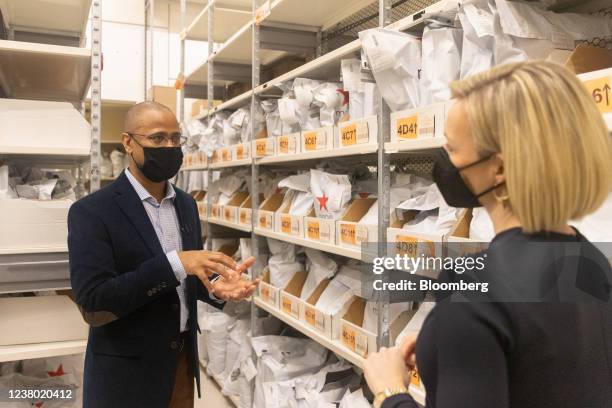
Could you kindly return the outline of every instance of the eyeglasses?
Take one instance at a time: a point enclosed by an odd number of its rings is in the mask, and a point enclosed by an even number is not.
[[[187,137],[183,136],[180,132],[176,132],[169,134],[165,132],[159,132],[147,135],[143,134],[134,133],[126,132],[129,136],[134,137],[135,135],[142,136],[148,140],[152,145],[157,146],[162,146],[167,142],[165,141],[170,141],[173,146],[182,146],[187,142]]]

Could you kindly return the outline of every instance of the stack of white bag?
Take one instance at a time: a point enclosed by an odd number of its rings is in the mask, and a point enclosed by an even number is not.
[[[269,248],[271,255],[268,261],[270,276],[270,284],[278,288],[285,288],[296,272],[303,271],[305,270],[303,262],[298,258],[298,251],[295,245],[283,241],[267,238]]]
[[[232,173],[225,174],[213,183],[209,189],[209,193],[211,202],[221,205],[225,205],[230,201],[232,196],[237,192],[246,190],[247,186],[246,182],[248,175],[246,171],[236,171]]]
[[[320,170],[311,169],[310,174],[310,190],[315,199],[314,206],[316,217],[324,219],[339,219],[350,202],[352,189],[350,180],[347,175],[339,175],[327,173]]]
[[[338,266],[336,262],[321,251],[308,248],[304,248],[307,257],[306,262],[306,267],[308,274],[305,283],[304,283],[300,297],[303,300],[307,300],[312,294],[323,280],[333,277],[338,269]]]
[[[488,242],[492,240],[495,235],[494,227],[491,219],[487,212],[484,208],[473,208],[472,211],[472,218],[469,229],[469,238],[475,240],[482,242]]]
[[[253,349],[258,358],[257,365],[257,374],[255,378],[255,391],[253,408],[289,408],[290,401],[295,399],[295,393],[288,393],[286,388],[291,386],[285,382],[306,375],[311,375],[316,373],[324,366],[327,359],[328,352],[326,348],[309,339],[296,338],[280,336],[260,336],[251,339]]]
[[[182,126],[185,130],[187,140],[183,148],[183,153],[192,153],[198,151],[200,142],[207,128],[200,120],[193,119],[186,123],[186,125]]]
[[[261,106],[265,115],[265,120],[267,131],[268,137],[277,137],[283,135],[283,125],[281,120],[277,101],[272,99],[264,100],[261,102]]]
[[[17,371],[18,366],[12,366],[13,372],[9,372],[3,368],[0,378],[0,395],[8,395],[8,390],[57,388],[62,389],[69,387],[74,389],[74,400],[51,400],[42,402],[34,399],[25,401],[6,403],[0,404],[2,407],[15,408],[29,408],[33,406],[40,406],[44,408],[75,408],[82,407],[82,395],[84,354],[62,356],[28,360],[21,361],[21,370]]]
[[[205,130],[200,139],[199,146],[199,150],[205,152],[207,157],[212,157],[213,151],[218,149],[224,146],[223,133],[224,123],[226,119],[225,114],[220,112],[212,116],[209,120]]]
[[[240,142],[243,129],[248,123],[247,118],[250,114],[250,109],[246,108],[240,108],[231,114],[223,123],[223,141],[225,146],[230,146],[236,144]]]
[[[290,215],[299,216],[307,216],[313,206],[314,198],[310,191],[310,171],[296,175],[289,176],[281,180],[278,184],[278,188],[287,188],[281,208],[285,208],[286,205],[290,205],[289,212]]]
[[[361,295],[361,272],[349,264],[340,267],[339,271],[330,282],[321,295],[315,305],[316,308],[327,314],[334,315],[338,313],[342,308],[352,297]]]
[[[362,48],[382,96],[392,111],[396,111],[414,108],[420,105],[420,97],[419,72],[421,68],[422,51],[420,39],[411,35],[389,29],[377,28],[363,31],[359,33],[362,44]]]

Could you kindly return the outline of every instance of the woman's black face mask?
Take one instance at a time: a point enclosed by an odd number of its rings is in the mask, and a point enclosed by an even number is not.
[[[182,164],[183,158],[182,148],[180,146],[172,147],[144,147],[133,137],[131,138],[143,148],[144,158],[144,163],[141,165],[134,160],[138,168],[147,179],[159,183],[173,178],[178,172]]]
[[[473,208],[482,206],[478,198],[497,188],[500,184],[491,187],[480,193],[476,194],[471,191],[460,174],[461,171],[490,159],[493,155],[487,156],[465,166],[458,168],[453,164],[446,150],[442,148],[437,153],[433,170],[433,178],[446,202],[449,206],[461,208]]]

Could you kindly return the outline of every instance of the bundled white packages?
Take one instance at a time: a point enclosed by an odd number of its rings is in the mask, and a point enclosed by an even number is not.
[[[270,274],[270,284],[278,288],[285,288],[296,272],[304,271],[305,269],[304,265],[297,258],[296,249],[295,245],[286,242],[267,238],[268,244],[271,254],[268,263]]]
[[[378,329],[378,309],[375,301],[368,301],[365,308],[364,313],[364,317],[363,321],[362,328],[372,333],[377,333]],[[406,302],[404,303],[389,303],[389,312],[388,314],[390,324],[403,312],[409,310],[410,302]]]
[[[291,133],[296,132],[300,130],[300,124],[298,116],[299,105],[296,99],[292,97],[288,94],[281,97],[278,101],[278,106],[279,116],[283,126],[283,133]]]
[[[435,305],[435,302],[424,302],[419,305],[419,307],[417,311],[410,320],[406,326],[401,332],[396,339],[395,345],[400,346],[405,338],[409,335],[417,335],[420,331],[425,320]]]
[[[369,401],[365,398],[363,394],[363,390],[360,388],[355,391],[351,393],[348,389],[345,394],[340,403],[338,408],[371,408]]]
[[[206,368],[207,372],[212,375],[219,376],[225,371],[226,349],[228,342],[228,338],[229,334],[227,328],[235,320],[230,316],[220,311],[215,313],[208,313],[207,318],[200,325],[200,329],[206,333],[208,361]]]
[[[259,138],[267,137],[266,130],[266,125],[265,112],[259,104],[255,104],[253,114],[251,115],[249,110],[247,110],[247,115],[241,130],[240,137],[243,143]],[[252,136],[251,120],[252,118],[254,122],[254,126],[255,136]]]
[[[468,0],[460,7],[457,15],[461,23],[463,29],[462,52],[460,79],[462,79],[487,70],[491,68],[494,64],[494,43],[495,39],[494,26],[494,16],[488,5],[488,0]]]
[[[37,180],[29,182],[26,184],[16,185],[16,191],[19,197],[21,198],[37,200],[51,200],[53,191],[57,183],[57,179],[47,179],[45,180]]]
[[[418,189],[431,184],[428,180],[409,174],[398,173],[395,178],[391,186],[389,195],[390,201],[390,208],[392,211],[415,194]],[[367,213],[363,216],[359,222],[359,224],[366,225],[378,225],[378,199],[370,208]],[[370,186],[371,189],[374,186]]]
[[[349,92],[349,99],[348,112],[351,120],[358,119],[364,117],[364,89],[363,84],[361,81],[361,61],[358,59],[347,59],[341,61],[341,69],[344,91]]]
[[[231,114],[227,119],[223,121],[223,137],[224,145],[227,146],[233,145],[239,143],[241,140],[241,135],[243,127],[248,124],[246,119],[250,114],[250,109],[244,108],[240,108]]]
[[[338,266],[336,262],[324,253],[320,251],[308,248],[304,248],[307,257],[306,268],[308,271],[308,275],[301,292],[300,298],[303,300],[307,300],[323,280],[330,278],[336,273]]]
[[[197,120],[190,120],[185,127],[186,132],[187,136],[187,140],[185,146],[189,152],[197,151],[200,141],[204,134],[206,127],[201,121]]]
[[[492,240],[495,235],[494,227],[491,219],[487,212],[484,208],[474,208],[472,211],[472,218],[469,229],[469,238],[475,240],[482,242],[488,242]]]
[[[213,151],[218,149],[224,146],[223,129],[226,118],[225,114],[221,112],[218,112],[210,118],[206,127],[202,135],[198,146],[199,150],[205,152],[207,157],[212,157]]]
[[[336,407],[336,403],[340,402],[346,390],[349,385],[358,385],[360,381],[360,377],[353,372],[351,366],[344,361],[329,363],[320,370],[315,375],[304,375],[286,383],[293,389],[286,394],[291,394],[292,390],[295,397],[288,401],[289,407],[302,408],[315,408]],[[328,382],[328,375],[332,373],[341,374],[347,374],[342,378],[333,382]]]
[[[265,114],[265,119],[268,137],[277,137],[283,135],[283,128],[281,119],[278,107],[278,101],[271,99],[269,100],[264,100],[261,102],[261,106]]]
[[[396,111],[413,108],[419,106],[419,72],[421,68],[421,43],[418,38],[395,30],[379,28],[360,31],[359,36],[362,42],[362,47],[380,92],[392,111]]]
[[[310,191],[310,171],[296,175],[289,176],[281,180],[278,184],[278,188],[287,188],[289,189],[284,198],[291,201],[291,205],[289,210],[289,214],[297,216],[303,216],[308,215],[313,205],[314,198]]]
[[[315,213],[318,218],[329,219],[339,219],[348,206],[351,199],[351,192],[352,188],[348,175],[337,175],[324,172],[320,170],[311,169],[310,174],[310,190],[315,198],[314,203]]]
[[[352,296],[359,296],[361,293],[361,273],[359,270],[343,265],[321,295],[316,304],[315,307],[325,313],[333,315],[339,312],[342,307],[349,301]]]
[[[293,90],[297,104],[296,114],[298,119],[301,130],[312,130],[321,127],[320,118],[319,107],[314,104],[314,95],[316,88],[320,85],[320,81],[304,78],[296,78],[293,83]]]
[[[278,388],[280,382],[293,379],[306,374],[315,374],[323,367],[327,359],[327,349],[310,339],[295,338],[280,336],[259,336],[251,339],[252,346],[258,358],[257,367],[257,375],[255,379],[255,385],[254,408],[287,407],[278,400],[285,400]]]
[[[341,114],[346,108],[344,105],[344,96],[340,84],[327,82],[324,82],[316,87],[313,93],[313,103],[319,107],[320,126],[331,126],[336,124]]]
[[[9,169],[8,165],[0,166],[0,199],[12,199],[17,198],[17,194],[10,184]]]
[[[451,27],[431,28],[429,26],[424,29],[422,40],[422,72],[421,79],[422,91],[421,105],[425,105],[450,100],[451,95],[449,86],[450,82],[459,79],[461,67],[461,55],[463,30]]]

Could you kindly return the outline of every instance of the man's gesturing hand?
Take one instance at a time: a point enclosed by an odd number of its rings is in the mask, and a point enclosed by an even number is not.
[[[209,277],[215,273],[225,278],[232,279],[240,274],[237,270],[238,266],[232,258],[220,252],[202,250],[196,251],[183,251],[178,253],[179,258],[187,274],[197,276],[206,286]]]
[[[259,282],[259,280],[253,281],[246,279],[242,279],[241,276],[255,261],[255,257],[250,257],[243,263],[236,268],[237,273],[234,277],[229,277],[222,276],[214,282],[209,282],[205,285],[211,294],[212,293],[216,297],[223,300],[239,301],[249,297],[253,293]]]

